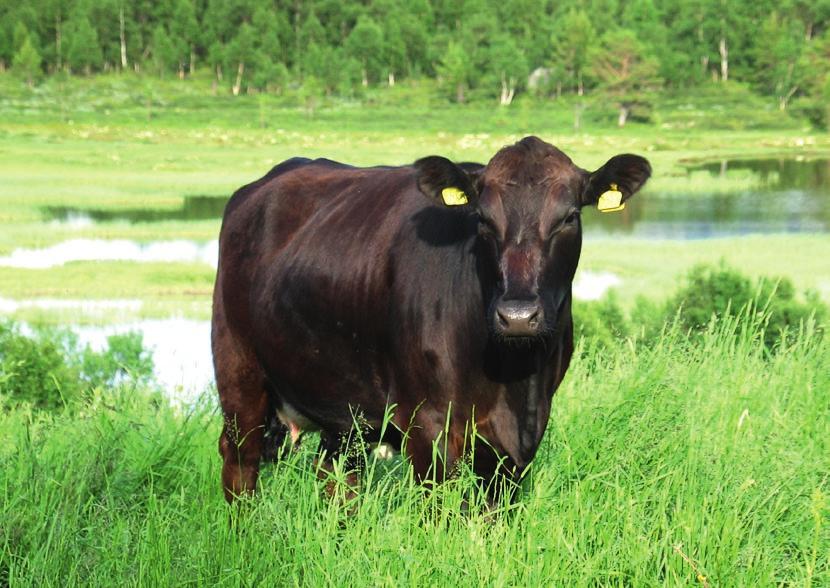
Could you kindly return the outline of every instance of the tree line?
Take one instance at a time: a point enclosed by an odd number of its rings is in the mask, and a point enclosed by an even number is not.
[[[478,96],[509,104],[518,92],[529,91],[542,95],[583,94],[600,90],[615,96],[624,109],[647,91],[735,80],[750,84],[760,93],[774,97],[783,110],[796,95],[830,98],[830,0],[225,0],[0,0],[0,69],[18,72],[30,85],[44,75],[65,72],[80,75],[117,70],[133,70],[186,78],[198,68],[210,68],[218,85],[225,85],[235,94],[254,91],[280,92],[294,84],[329,94],[349,95],[365,85],[394,84],[402,78],[436,78],[450,99],[461,103]]]

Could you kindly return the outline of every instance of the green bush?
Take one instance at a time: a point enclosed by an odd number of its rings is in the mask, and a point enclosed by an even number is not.
[[[677,314],[683,328],[695,332],[702,332],[713,318],[718,319],[734,314],[744,308],[753,298],[753,289],[750,279],[721,263],[717,266],[699,265],[691,269],[685,278],[679,290],[667,301],[665,316],[668,320]]]
[[[586,302],[578,302],[573,306],[574,322],[574,334],[575,340],[583,340],[585,348],[609,348],[619,344],[619,341],[629,335],[629,326],[622,308],[618,304],[616,296],[612,292],[600,301]]]
[[[98,352],[87,346],[81,347],[76,336],[70,330],[39,327],[26,332],[13,322],[0,323],[0,405],[29,404],[35,409],[52,410],[73,405],[86,390],[126,383],[147,385],[152,383],[153,365],[151,353],[144,348],[141,333],[131,333],[109,336],[105,350]]]
[[[19,328],[12,323],[2,323],[0,327],[0,396],[5,402],[20,403],[27,403],[36,408],[50,410],[60,408],[76,398],[80,390],[80,375],[76,367],[66,361],[61,337],[43,332],[27,336],[21,333]]]
[[[660,303],[638,296],[627,318],[613,291],[602,300],[594,302],[577,301],[573,306],[575,340],[581,340],[586,350],[606,349],[620,344],[621,340],[631,337],[646,345],[657,341],[667,324],[677,321],[677,326],[694,338],[705,332],[712,321],[716,322],[748,312],[756,314],[758,331],[763,330],[763,339],[767,349],[772,349],[781,344],[790,345],[797,337],[799,330],[811,322],[821,335],[830,314],[817,293],[808,291],[801,301],[791,281],[785,278],[761,278],[754,282],[736,270],[722,264],[716,265],[698,265],[691,269],[683,279],[676,293],[664,302]]]
[[[153,362],[151,352],[143,347],[143,336],[137,332],[113,335],[107,338],[107,348],[101,352],[97,352],[88,347],[83,350],[81,356],[81,370],[82,378],[92,387],[112,386],[125,381],[141,384],[150,384],[153,374]]]
[[[804,302],[800,302],[796,297],[796,292],[791,280],[784,278],[776,279],[762,278],[758,282],[756,298],[759,308],[765,311],[766,319],[766,327],[764,333],[764,340],[768,349],[779,343],[790,344],[795,340],[800,328],[811,320],[818,326],[820,331],[827,318],[827,307],[821,302],[818,293],[810,291],[805,293]]]
[[[766,347],[770,349],[782,343],[790,343],[803,325],[812,319],[820,328],[827,316],[827,309],[816,293],[807,293],[803,302],[797,299],[795,289],[791,281],[785,278],[761,278],[754,284],[745,276],[722,263],[716,266],[698,265],[691,269],[679,290],[666,304],[663,316],[666,322],[677,316],[681,327],[692,333],[701,333],[710,321],[715,321],[749,311],[759,313]]]

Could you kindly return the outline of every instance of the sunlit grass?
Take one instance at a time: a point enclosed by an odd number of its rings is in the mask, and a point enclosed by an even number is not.
[[[806,332],[793,346],[769,355],[743,321],[719,324],[696,346],[674,331],[650,348],[628,343],[601,355],[589,353],[575,361],[556,397],[548,431],[521,494],[509,511],[488,514],[461,508],[476,493],[467,474],[431,493],[414,484],[403,461],[377,471],[360,491],[356,510],[350,515],[341,501],[326,498],[312,468],[313,437],[283,463],[264,468],[259,494],[233,518],[221,495],[216,444],[221,420],[210,400],[196,408],[172,408],[162,399],[136,390],[104,391],[76,412],[42,416],[20,409],[0,411],[0,580],[15,585],[117,584],[370,586],[479,585],[695,585],[698,573],[678,552],[679,548],[713,586],[822,585],[830,584],[828,475],[830,471],[830,347]]]

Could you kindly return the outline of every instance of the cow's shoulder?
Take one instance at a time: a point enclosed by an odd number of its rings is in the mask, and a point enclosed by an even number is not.
[[[292,172],[308,165],[314,164],[317,160],[310,159],[307,157],[293,157],[276,165],[266,174],[257,180],[243,186],[233,193],[225,208],[225,212],[224,216],[227,217],[261,187],[267,184],[276,178]],[[330,160],[324,160],[326,163]],[[337,164],[332,161],[331,164]]]

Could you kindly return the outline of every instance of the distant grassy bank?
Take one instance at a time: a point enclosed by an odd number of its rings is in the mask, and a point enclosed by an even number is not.
[[[772,235],[689,241],[658,241],[621,238],[585,241],[579,272],[611,272],[621,279],[617,299],[624,308],[630,308],[637,296],[644,296],[655,301],[664,299],[675,290],[679,278],[695,265],[725,260],[748,277],[781,276],[790,278],[798,290],[815,289],[825,302],[830,302],[830,277],[826,270],[826,260],[830,258],[830,238],[820,235]],[[140,309],[129,313],[123,310],[91,313],[86,318],[73,309],[40,309],[33,307],[22,308],[13,314],[19,318],[39,322],[64,322],[125,320],[129,318],[153,318],[173,315],[209,319],[214,270],[209,265],[192,263],[74,262],[63,266],[47,269],[0,268],[0,297],[18,300],[52,298],[82,300],[135,299],[142,301]]]
[[[662,105],[666,112],[650,124],[632,123],[620,130],[611,120],[590,117],[601,105],[586,108],[579,131],[573,125],[575,104],[570,100],[546,101],[522,100],[509,107],[476,105],[460,106],[437,100],[431,87],[401,85],[376,89],[360,103],[328,99],[312,110],[297,105],[296,97],[212,95],[207,80],[165,81],[128,75],[54,80],[30,90],[10,75],[0,76],[0,223],[34,223],[42,220],[41,206],[90,204],[113,209],[138,206],[179,207],[184,196],[196,194],[229,195],[234,189],[263,175],[273,165],[291,156],[323,156],[359,165],[404,164],[427,154],[440,153],[455,159],[486,161],[498,148],[527,134],[537,134],[563,148],[581,167],[596,168],[611,155],[625,150],[648,155],[656,171],[645,195],[706,190],[705,178],[687,179],[684,163],[711,159],[782,156],[818,157],[830,155],[830,134],[812,131],[804,122],[754,102],[740,92],[667,97]],[[184,227],[161,227],[173,234]],[[11,245],[6,241],[0,243],[0,253]],[[669,122],[685,115],[687,122]],[[31,238],[49,240],[46,235]]]
[[[724,321],[693,344],[683,333],[671,332],[649,347],[631,343],[577,356],[555,400],[548,432],[518,501],[505,513],[462,513],[462,501],[475,495],[471,478],[463,469],[458,479],[429,494],[413,483],[402,461],[371,464],[354,515],[347,515],[341,501],[325,499],[312,467],[313,438],[282,464],[265,468],[259,494],[232,524],[221,494],[216,443],[221,420],[211,404],[178,411],[160,397],[134,389],[102,390],[75,407],[49,414],[19,408],[0,411],[0,585],[301,585],[308,586],[585,585],[686,586],[708,582],[710,586],[830,585],[830,498],[830,408],[825,394],[830,387],[830,346],[808,332],[769,355],[746,321]]]

